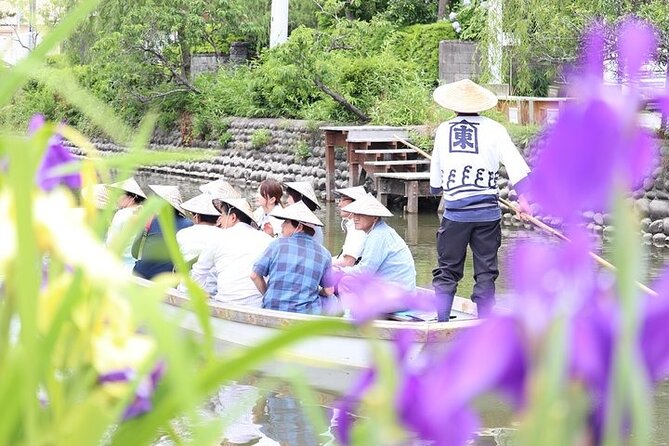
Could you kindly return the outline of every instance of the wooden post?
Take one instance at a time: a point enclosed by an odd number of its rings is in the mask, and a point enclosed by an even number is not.
[[[418,204],[419,186],[418,181],[413,180],[406,182],[407,209],[407,213],[414,214],[418,212]]]
[[[325,130],[325,148],[326,182],[326,201],[330,202],[334,201],[335,179],[335,137],[332,130]]]

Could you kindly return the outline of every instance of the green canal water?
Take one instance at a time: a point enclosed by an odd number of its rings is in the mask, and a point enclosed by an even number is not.
[[[231,383],[221,388],[201,409],[207,417],[218,419],[227,427],[221,445],[298,446],[327,445],[334,444],[333,431],[337,416],[332,404],[337,400],[338,392],[312,386],[313,400],[309,405],[299,399],[288,381],[272,378],[272,365],[239,383]],[[395,216],[386,220],[407,242],[415,259],[418,285],[427,286],[431,283],[431,271],[436,263],[435,236],[439,223],[439,217],[434,213],[423,213],[416,215],[402,215],[402,211],[395,211]],[[476,446],[509,445],[508,436],[515,423],[505,406],[499,401],[489,399],[481,402],[481,411],[485,429],[480,432]],[[655,419],[652,446],[669,445],[669,425],[666,421],[669,417],[669,381],[658,387],[655,394]],[[497,283],[498,293],[504,295],[507,291],[507,266],[510,262],[511,247],[517,240],[538,235],[524,228],[506,227],[503,231],[503,239],[500,251],[500,276]],[[318,214],[325,224],[325,246],[336,255],[343,243],[344,234],[340,226],[340,220],[334,203],[327,203]],[[140,178],[140,184],[179,184],[185,199],[198,194],[197,187],[202,181],[194,182],[183,178],[152,174],[143,174]],[[647,275],[648,280],[658,275],[669,258],[669,250],[648,249],[645,260],[648,266]],[[460,296],[469,296],[472,288],[471,254],[466,265],[465,276],[458,290]],[[321,432],[317,432],[312,426],[307,415],[309,411],[319,413],[328,426]],[[324,375],[308,382],[328,382],[327,372],[319,372]],[[243,190],[245,197],[252,197],[255,190]],[[301,375],[300,367],[295,367],[289,374]],[[548,243],[555,242],[547,236],[541,236]],[[171,444],[166,438],[160,445]],[[285,367],[281,365],[283,375]],[[605,248],[603,255],[608,255]]]

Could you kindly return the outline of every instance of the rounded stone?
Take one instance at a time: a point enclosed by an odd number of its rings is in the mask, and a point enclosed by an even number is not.
[[[649,202],[649,215],[651,219],[655,220],[664,218],[669,216],[669,203],[664,200],[658,200],[656,199]]]
[[[652,222],[653,221],[649,218],[647,217],[640,219],[640,227],[643,232],[649,232],[649,227]]]
[[[664,230],[664,220],[655,220],[650,224],[647,231],[653,234],[662,233]]]
[[[666,234],[661,233],[657,233],[652,236],[652,242],[654,246],[659,247],[663,247],[667,238]]]
[[[651,201],[646,198],[641,198],[635,202],[635,207],[638,211],[640,213],[644,216],[647,216],[649,213],[650,202]]]

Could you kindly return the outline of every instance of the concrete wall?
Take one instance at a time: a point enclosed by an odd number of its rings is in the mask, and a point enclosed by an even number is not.
[[[454,40],[452,41],[441,41],[439,47],[439,78],[442,83],[448,83],[453,82],[467,78],[475,77],[479,71],[479,57],[477,54],[477,48],[476,43],[465,41]]]

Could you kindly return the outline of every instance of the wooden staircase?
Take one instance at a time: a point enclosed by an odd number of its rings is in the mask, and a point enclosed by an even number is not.
[[[418,213],[418,197],[429,195],[429,161],[421,156],[414,150],[399,142],[396,138],[409,139],[407,129],[399,127],[373,126],[348,126],[344,127],[324,127],[326,143],[326,172],[334,171],[334,147],[345,147],[349,178],[349,186],[363,185],[368,177],[374,180],[378,200],[386,204],[388,195],[404,195],[408,198],[407,213]],[[331,175],[327,182],[328,187],[326,191],[328,200],[333,197],[333,180]]]

